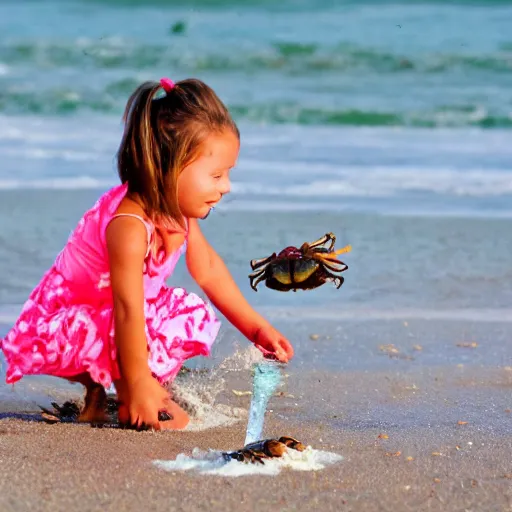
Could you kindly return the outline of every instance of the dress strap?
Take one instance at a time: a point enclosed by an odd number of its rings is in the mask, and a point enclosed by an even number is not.
[[[150,250],[150,246],[152,231],[151,227],[148,222],[143,219],[140,215],[129,213],[119,213],[112,216],[112,219],[117,218],[115,217],[126,216],[136,218],[138,219],[145,225],[147,233],[147,245],[146,258],[148,255]]]

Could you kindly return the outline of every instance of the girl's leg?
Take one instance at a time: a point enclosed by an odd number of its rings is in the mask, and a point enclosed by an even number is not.
[[[107,417],[106,408],[107,398],[105,390],[103,386],[93,381],[88,373],[84,373],[67,379],[70,381],[79,383],[85,386],[86,390],[85,400],[85,404],[79,416],[78,421],[81,422],[103,422],[107,421]]]

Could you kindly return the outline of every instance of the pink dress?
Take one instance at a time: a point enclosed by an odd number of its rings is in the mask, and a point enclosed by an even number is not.
[[[120,376],[116,358],[116,347],[114,337],[113,304],[105,236],[106,228],[127,191],[127,184],[115,187],[103,194],[92,208],[86,212],[53,264],[30,295],[13,327],[0,343],[7,362],[6,383],[14,383],[25,375],[38,374],[66,377],[88,372],[94,380],[107,388]],[[186,240],[180,249],[167,257],[162,249],[156,256],[148,249],[154,235],[154,226],[138,217],[146,226],[148,233],[148,248],[144,268],[145,314],[149,366],[155,377],[162,383],[173,380],[186,359],[200,355],[209,355],[220,325],[210,305],[193,293],[187,293],[181,288],[167,288],[165,283],[186,247]]]

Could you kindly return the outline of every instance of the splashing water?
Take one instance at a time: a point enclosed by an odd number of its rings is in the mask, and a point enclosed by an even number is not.
[[[263,425],[266,408],[270,397],[277,387],[281,380],[282,372],[281,374],[282,365],[278,363],[269,361],[265,361],[254,365],[253,394],[250,406],[249,419],[245,441],[244,445],[260,440],[263,429]]]
[[[210,371],[184,373],[178,377],[172,390],[174,397],[191,415],[192,420],[186,430],[202,430],[239,421],[246,416],[246,411],[215,403],[217,395],[225,389],[226,378],[231,372],[253,370],[253,390],[247,428],[245,445],[261,438],[266,408],[270,397],[280,383],[282,375],[282,367],[280,363],[264,360],[260,352],[254,349],[244,351],[236,351],[234,355],[226,359],[216,368]],[[175,460],[154,460],[153,465],[168,472],[181,471],[195,472],[200,474],[233,477],[248,475],[276,476],[284,468],[299,471],[316,471],[343,460],[342,456],[331,452],[316,450],[309,446],[304,451],[288,450],[282,457],[266,459],[264,464],[255,464],[245,463],[232,459],[227,460],[221,451],[213,450],[205,451],[195,448],[191,455],[179,454]]]
[[[185,430],[190,431],[196,431],[205,430],[221,426],[228,426],[247,418],[247,412],[244,408],[233,407],[217,402],[217,398],[226,388],[226,380],[235,373],[249,370],[256,364],[261,361],[263,357],[260,351],[252,346],[245,350],[236,350],[232,356],[226,358],[217,366],[209,370],[192,370],[180,373],[169,387],[175,401],[189,413],[191,421]]]
[[[269,399],[281,381],[282,373],[282,363],[263,359],[262,353],[252,347],[243,351],[238,350],[215,368],[203,371],[191,370],[180,373],[171,385],[170,389],[175,401],[189,413],[191,421],[185,430],[193,431],[210,429],[214,427],[230,425],[247,417],[247,411],[241,408],[231,407],[224,404],[216,403],[217,397],[226,387],[226,378],[230,373],[252,369],[253,379],[253,392],[249,412],[249,416],[245,444],[259,440],[262,433],[265,413]]]

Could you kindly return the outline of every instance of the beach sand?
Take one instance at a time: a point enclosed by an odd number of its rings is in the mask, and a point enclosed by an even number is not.
[[[344,329],[336,331],[337,322],[306,320],[295,326],[307,329],[298,339],[297,350],[301,362],[289,364],[282,388],[269,400],[263,437],[291,435],[316,449],[343,455],[343,460],[317,471],[293,471],[285,468],[276,476],[251,475],[234,478],[179,471],[169,472],[153,465],[154,460],[173,460],[180,454],[190,455],[193,449],[232,450],[243,446],[247,419],[242,414],[234,424],[196,431],[172,432],[140,432],[92,428],[86,425],[48,424],[35,421],[37,414],[22,416],[21,405],[3,404],[0,425],[0,510],[184,510],[394,510],[512,510],[512,438],[510,434],[512,370],[501,358],[510,323],[413,320],[344,321]],[[223,374],[223,388],[214,399],[228,409],[247,411],[251,396],[232,392],[252,389],[248,367]],[[337,347],[353,354],[344,371],[330,369],[300,355],[307,349],[325,362],[324,350],[335,351]],[[79,387],[68,398],[80,396]],[[359,357],[354,343],[366,358]],[[371,332],[380,332],[378,339],[372,337]]]

